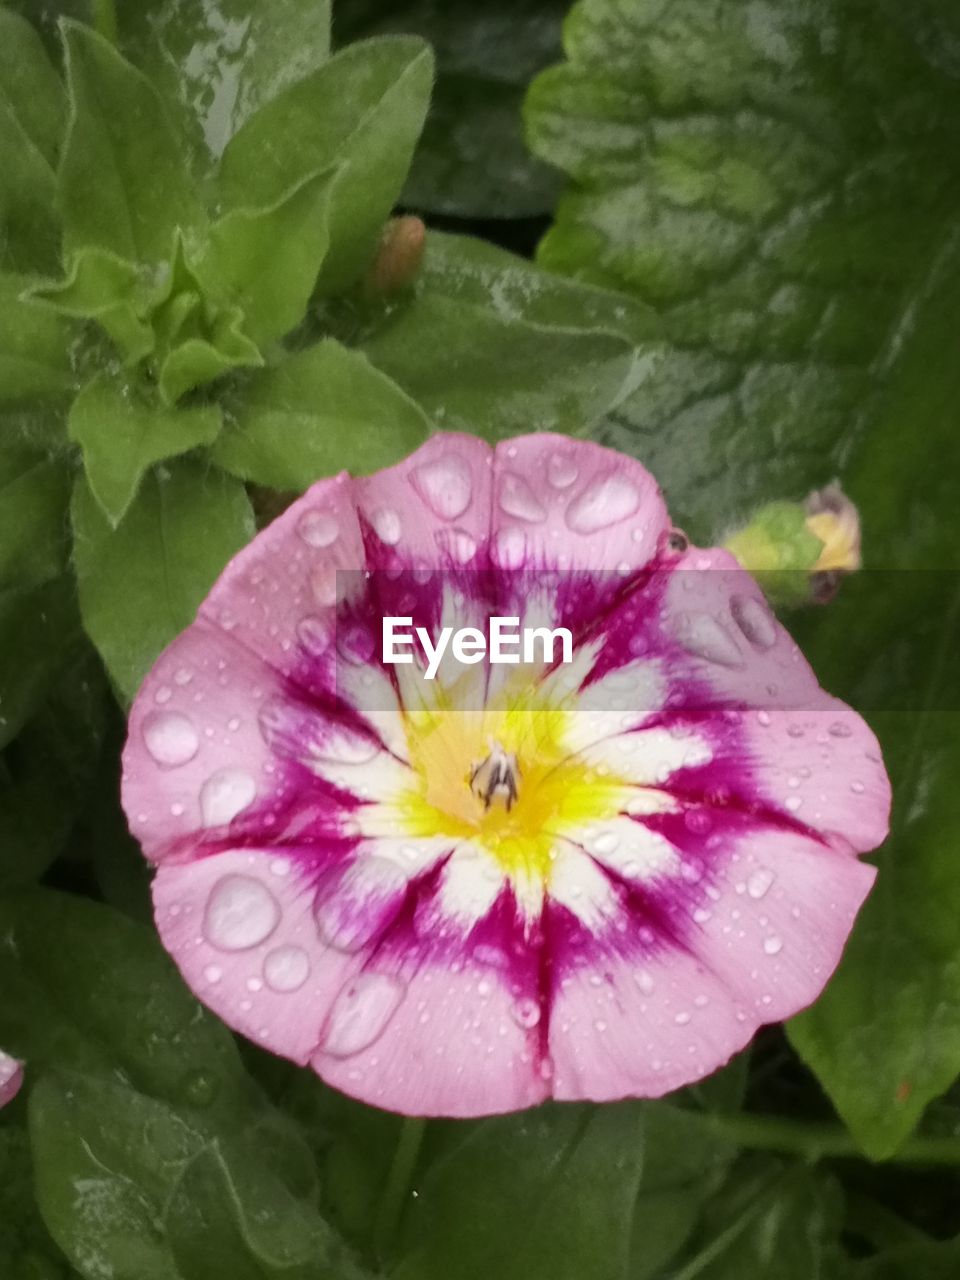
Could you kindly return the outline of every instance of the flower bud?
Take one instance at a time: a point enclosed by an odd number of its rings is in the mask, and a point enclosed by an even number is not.
[[[835,481],[821,490],[813,491],[803,503],[780,501],[768,504],[758,510],[749,524],[729,536],[724,545],[757,579],[773,603],[787,605],[827,602],[837,591],[842,576],[860,568],[860,523],[857,509]]]
[[[426,230],[425,225],[419,217],[407,215],[390,219],[385,226],[377,254],[366,278],[366,292],[373,296],[389,296],[412,284],[420,270],[424,256]]]

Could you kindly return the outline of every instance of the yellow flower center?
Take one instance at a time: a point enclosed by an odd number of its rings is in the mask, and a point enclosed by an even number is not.
[[[627,782],[594,769],[565,745],[568,727],[576,712],[573,696],[559,702],[526,681],[522,687],[508,687],[488,704],[464,710],[465,693],[456,686],[438,691],[432,706],[406,712],[407,745],[416,780],[399,798],[400,821],[408,834],[414,837],[442,836],[469,839],[486,849],[507,874],[547,881],[556,836],[564,831],[613,816],[620,810]],[[516,785],[515,799],[504,776],[507,771]]]

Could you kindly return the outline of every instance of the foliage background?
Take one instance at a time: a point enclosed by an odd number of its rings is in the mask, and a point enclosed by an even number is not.
[[[570,12],[553,0],[338,0],[332,18],[325,0],[23,0],[0,7],[0,1045],[28,1061],[27,1086],[0,1116],[0,1275],[125,1280],[207,1280],[211,1277],[610,1280],[944,1278],[960,1269],[960,842],[958,404],[960,385],[960,16],[946,0],[580,0]],[[357,1105],[235,1039],[187,993],[150,929],[146,875],[116,802],[124,706],[159,650],[188,620],[223,564],[286,495],[341,467],[371,471],[408,453],[434,423],[497,438],[538,427],[589,435],[638,456],[658,475],[678,523],[708,545],[772,498],[797,498],[837,476],[861,508],[868,568],[827,608],[788,619],[829,688],[863,710],[881,734],[896,793],[893,835],[876,856],[882,871],[837,975],[818,1005],[700,1086],[658,1103],[554,1107],[489,1121],[419,1125]],[[394,209],[421,214],[429,228],[422,269],[403,242],[377,257],[383,224]]]

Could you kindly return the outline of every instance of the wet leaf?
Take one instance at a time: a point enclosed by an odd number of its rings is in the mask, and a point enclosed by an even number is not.
[[[89,488],[112,525],[118,525],[134,498],[143,476],[154,463],[212,443],[220,430],[221,414],[216,405],[177,409],[154,402],[145,388],[115,381],[107,375],[99,375],[84,387],[72,404],[69,419],[69,435],[83,448],[84,466]]]
[[[391,308],[357,340],[371,361],[421,405],[439,429],[474,431],[492,441],[533,429],[585,433],[647,371],[652,351],[637,359],[634,340],[619,334],[628,324],[629,302],[610,292],[556,280],[513,256],[459,237],[430,236],[424,268],[408,301]]]
[[[43,270],[55,264],[58,255],[59,225],[55,210],[57,161],[66,119],[66,101],[63,87],[32,25],[5,8],[0,13],[0,215],[2,234],[2,261],[5,268],[20,271]]]
[[[71,661],[38,710],[0,756],[0,888],[36,881],[61,853],[87,801],[99,761],[104,728],[105,681],[95,656],[90,650]],[[51,785],[56,785],[56,804],[50,804]]]
[[[241,478],[284,491],[302,491],[317,479],[343,469],[366,474],[395,463],[415,449],[429,433],[429,422],[421,409],[390,379],[371,365],[362,354],[350,350],[329,338],[254,376],[227,404],[228,425],[213,450],[215,461]]]
[[[30,445],[11,440],[0,446],[0,587],[16,587],[37,585],[58,575],[65,567],[67,526],[65,517],[71,482],[69,470],[63,462]]]
[[[797,497],[837,475],[861,509],[867,564],[903,570],[851,583],[840,602],[807,624],[803,642],[829,689],[863,709],[880,733],[895,789],[893,834],[877,856],[881,871],[835,978],[815,1008],[792,1025],[791,1037],[864,1147],[874,1158],[890,1155],[960,1068],[960,955],[954,923],[959,907],[951,850],[960,822],[955,786],[958,708],[954,652],[958,617],[955,573],[931,575],[924,570],[958,567],[953,477],[960,469],[960,444],[953,423],[959,378],[952,350],[960,312],[960,170],[955,162],[960,84],[932,34],[931,5],[902,22],[902,10],[824,0],[742,6],[674,5],[667,25],[653,0],[580,0],[566,26],[567,63],[540,76],[527,102],[530,137],[538,153],[564,168],[573,181],[539,253],[544,265],[630,290],[660,308],[668,343],[657,370],[606,421],[599,436],[643,459],[664,486],[673,515],[698,541],[710,542],[766,500]]]
[[[72,583],[64,575],[34,587],[0,591],[0,749],[13,739],[43,700],[49,683],[57,677],[80,638]]]
[[[336,292],[356,281],[371,263],[384,224],[401,191],[427,108],[432,78],[432,60],[429,50],[420,40],[404,37],[386,37],[354,44],[309,75],[285,89],[249,118],[225,149],[220,170],[220,183],[226,207],[240,208],[274,203],[310,175],[332,165],[342,165],[332,193],[329,216],[330,246],[319,281],[324,292]]]
[[[219,156],[232,136],[252,113],[288,86],[316,69],[328,57],[330,38],[330,0],[208,0],[200,5],[191,0],[118,0],[120,34],[133,59],[155,79],[169,107],[178,109],[205,158]]]
[[[0,403],[8,405],[24,404],[33,401],[62,402],[75,384],[75,375],[71,365],[70,350],[75,334],[70,322],[23,296],[34,282],[28,277],[9,274],[0,276]]]
[[[149,323],[149,315],[163,296],[164,287],[156,272],[129,261],[101,248],[91,247],[75,252],[69,273],[62,281],[35,283],[29,290],[29,297],[55,315],[97,322],[111,338],[128,366],[135,364],[154,349],[154,336]]]
[[[757,5],[674,4],[666,23],[658,0],[580,0],[564,28],[568,61],[536,79],[527,100],[528,138],[537,154],[566,171],[571,182],[538,253],[543,266],[631,291],[660,309],[671,345],[658,372],[605,423],[601,438],[642,458],[663,485],[676,521],[704,545],[771,497],[798,498],[840,473],[854,443],[867,437],[885,393],[885,367],[877,357],[910,314],[910,303],[957,224],[959,84],[904,35],[901,14],[837,0],[766,0]]]
[[[179,461],[149,475],[119,526],[113,530],[83,478],[77,481],[72,506],[77,582],[84,626],[100,652],[115,683],[129,698],[163,647],[193,620],[196,610],[227,561],[253,534],[252,512],[242,484],[197,462]]]
[[[429,40],[437,59],[437,76],[424,130],[402,198],[412,208],[467,218],[521,218],[545,213],[552,208],[560,187],[560,175],[531,154],[523,137],[521,114],[522,96],[531,77],[560,56],[560,23],[568,7],[564,0],[493,0],[479,6],[456,0],[407,0],[386,7],[376,0],[345,0],[337,9],[336,36],[341,44],[360,37],[399,31]]]
[[[404,1259],[396,1274],[402,1280],[431,1280],[436,1277],[476,1280],[495,1274],[507,1280],[549,1275],[559,1280],[640,1280],[658,1275],[692,1231],[705,1199],[721,1177],[732,1152],[726,1144],[708,1135],[694,1116],[664,1104],[623,1103],[605,1107],[549,1106],[524,1114],[459,1126],[449,1134],[450,1147],[429,1166],[408,1212]]]
[[[672,1272],[672,1280],[740,1280],[746,1274],[758,1280],[836,1280],[840,1254],[838,1242],[843,1197],[835,1181],[799,1167],[792,1169],[767,1160],[758,1163],[750,1161],[738,1169],[711,1203],[693,1245]]]
[[[72,116],[59,173],[59,201],[63,222],[66,254],[95,245],[133,263],[163,264],[171,257],[175,229],[196,226],[204,219],[178,141],[155,87],[107,41],[80,23],[67,22],[63,25]]]
[[[267,208],[243,208],[231,211],[210,228],[209,239],[191,255],[191,265],[207,298],[237,308],[243,315],[243,332],[262,349],[286,334],[302,320],[329,243],[328,223],[330,195],[336,178],[333,170],[312,175]]]
[[[4,1275],[24,1280],[68,1280],[70,1269],[46,1230],[37,1208],[32,1185],[32,1164],[27,1133],[20,1124],[4,1124],[0,1129],[0,1269]]]

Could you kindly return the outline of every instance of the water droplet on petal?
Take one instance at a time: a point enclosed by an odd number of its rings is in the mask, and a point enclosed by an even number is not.
[[[640,495],[633,483],[621,476],[613,473],[595,480],[567,507],[566,522],[572,531],[585,535],[595,533],[635,514],[640,504]]]
[[[222,967],[215,965],[207,965],[204,970],[204,977],[207,982],[211,984],[217,984],[222,978]]]
[[[297,625],[296,630],[297,638],[304,649],[315,656],[321,656],[328,648],[332,639],[331,630],[317,617],[313,615],[307,615]]]
[[[547,512],[525,479],[513,472],[505,472],[501,478],[499,500],[500,507],[506,514],[530,523],[542,523],[546,518]]]
[[[764,939],[763,948],[766,955],[773,956],[777,955],[783,949],[783,942],[781,938],[772,934]]]
[[[185,764],[195,756],[199,747],[199,739],[195,727],[185,715],[175,712],[155,711],[148,714],[143,720],[141,730],[144,743],[152,758],[161,766],[170,768]]]
[[[363,1051],[375,1042],[383,1033],[405,996],[406,988],[403,982],[395,978],[373,973],[361,973],[342,989],[335,1000],[325,1027],[321,1047],[324,1052],[336,1057],[348,1057]]]
[[[802,798],[796,795],[789,795],[785,801],[785,806],[788,811],[795,813],[802,807]]]
[[[655,984],[652,974],[645,968],[637,971],[635,978],[638,987],[642,993],[649,996],[654,992]]]
[[[549,483],[556,489],[566,489],[575,482],[578,476],[578,469],[572,458],[557,451],[549,457],[547,471]]]
[[[744,663],[743,655],[732,635],[720,621],[706,613],[688,614],[684,613],[677,617],[677,640],[687,652],[711,662],[732,668],[742,667]]]
[[[306,951],[299,946],[289,945],[272,949],[265,958],[263,969],[264,979],[270,988],[279,993],[288,993],[299,989],[306,981],[310,972],[310,962]]]
[[[223,951],[247,950],[263,942],[276,928],[281,916],[279,904],[272,894],[260,881],[247,876],[234,874],[223,877],[212,889],[205,908],[203,934],[212,945]]]
[[[608,829],[599,832],[589,843],[591,850],[600,855],[609,854],[615,851],[619,845],[620,841],[619,835],[613,829]]]
[[[775,874],[767,868],[759,868],[750,875],[747,882],[747,892],[751,898],[758,900],[764,897],[775,881]]]
[[[741,595],[734,595],[730,601],[731,614],[738,627],[750,643],[760,649],[769,649],[775,644],[777,636],[776,625],[767,607],[755,598]]]
[[[496,536],[494,546],[494,558],[499,567],[509,570],[522,567],[526,558],[526,537],[522,529],[514,527],[500,530]]]
[[[511,1015],[516,1023],[522,1028],[527,1029],[535,1027],[540,1022],[541,1012],[538,1002],[531,998],[524,998],[515,1002],[511,1007]]]
[[[306,513],[302,516],[297,526],[297,531],[302,540],[310,546],[316,548],[323,548],[332,545],[337,539],[339,532],[338,520],[330,513],[314,510]]]
[[[310,583],[313,595],[318,604],[325,606],[330,606],[338,603],[345,588],[343,583],[338,581],[338,575],[336,563],[328,562],[317,567],[310,576]]]
[[[412,471],[410,479],[420,496],[437,516],[446,520],[453,520],[463,515],[471,502],[473,485],[469,467],[466,462],[455,454],[447,453],[435,460],[417,467]]]
[[[477,543],[471,534],[462,528],[443,529],[436,530],[435,540],[440,550],[446,553],[459,564],[467,564],[477,552]]]
[[[849,725],[841,721],[836,721],[829,726],[829,733],[836,738],[847,738],[852,736],[853,730]]]
[[[371,519],[375,531],[382,542],[389,546],[394,546],[399,542],[402,534],[402,529],[399,515],[393,510],[386,507],[374,512]]]
[[[242,769],[226,768],[213,774],[204,784],[200,792],[200,807],[204,825],[210,827],[225,825],[251,804],[256,795],[256,785],[252,777]]]

